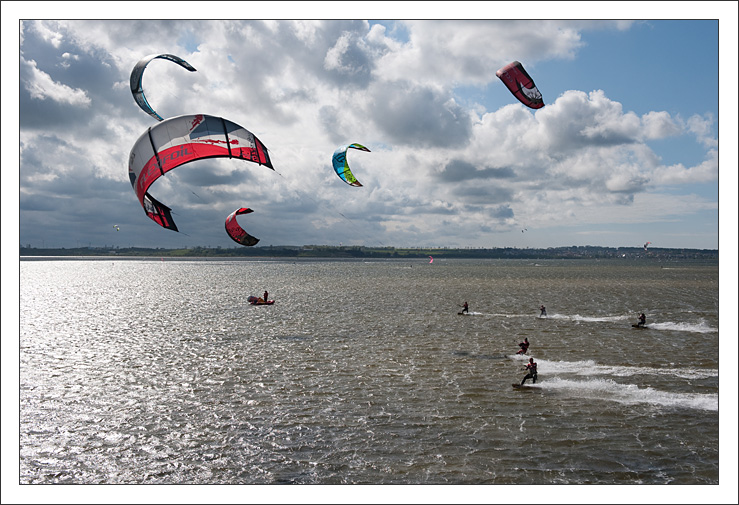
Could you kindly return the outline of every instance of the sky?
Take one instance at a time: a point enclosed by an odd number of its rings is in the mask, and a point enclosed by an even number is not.
[[[480,19],[480,4],[492,7],[487,15],[511,18],[521,14],[506,3],[475,2],[417,21],[418,12],[400,1],[395,10],[367,4],[355,11],[378,19],[351,19],[349,9],[298,10],[294,19],[277,19],[285,13],[270,2],[259,20],[138,20],[114,1],[108,10],[50,8],[41,21],[28,5],[9,20],[13,2],[3,2],[3,68],[17,66],[17,82],[3,71],[3,108],[16,97],[18,117],[3,114],[3,217],[17,211],[17,245],[36,247],[240,247],[225,234],[224,219],[239,206],[255,210],[237,221],[264,246],[318,244],[411,247],[542,247],[579,246],[635,247],[651,241],[651,247],[718,249],[720,209],[736,227],[736,102],[736,80],[736,3],[708,3],[673,14],[687,19],[659,20],[664,10],[646,3],[637,10],[619,2],[611,11],[635,21],[616,21],[564,3],[563,12],[543,4],[543,19]],[[140,57],[165,52],[182,57],[198,70],[192,73],[167,60],[153,60],[144,72],[143,85],[149,102],[164,117],[202,113],[226,118],[252,132],[268,147],[275,171],[237,159],[208,159],[180,166],[155,182],[149,192],[172,210],[180,232],[163,229],[146,216],[128,180],[128,157],[134,142],[157,122],[135,104],[129,86],[130,72]],[[513,60],[521,61],[543,95],[545,107],[533,111],[517,101],[494,72]],[[348,186],[332,170],[331,155],[338,146],[357,142],[372,152],[349,151],[348,160],[362,187]],[[731,142],[718,165],[719,116]],[[240,3],[225,3],[235,17],[256,17]],[[155,1],[145,15],[167,18]],[[719,210],[719,173],[728,192]]]

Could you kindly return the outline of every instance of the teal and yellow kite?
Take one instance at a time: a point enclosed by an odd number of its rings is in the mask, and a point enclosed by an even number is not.
[[[361,187],[362,185],[351,172],[346,157],[346,153],[349,148],[357,149],[361,151],[370,152],[368,148],[360,144],[354,143],[353,144],[345,145],[338,148],[334,153],[332,159],[333,167],[337,174],[343,181],[352,186]]]

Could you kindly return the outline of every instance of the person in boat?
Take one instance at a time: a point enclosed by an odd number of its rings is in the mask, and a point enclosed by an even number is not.
[[[646,322],[646,317],[644,313],[641,313],[638,318],[638,321],[637,326],[645,326]]]
[[[524,341],[518,344],[520,348],[520,350],[516,353],[519,354],[526,354],[530,344],[529,343],[527,338],[524,338]]]
[[[537,369],[537,365],[532,357],[523,369],[528,371],[527,375],[522,379],[520,384],[522,387],[527,379],[531,378],[533,383],[535,384],[537,379],[538,374]]]
[[[263,295],[263,299],[265,302],[268,301],[268,292],[269,291],[265,290]]]
[[[468,303],[469,302],[465,301],[462,307],[463,307],[462,310],[463,313],[468,313]]]
[[[544,317],[547,316],[546,309],[544,305],[542,305],[539,307],[540,313],[540,317]]]

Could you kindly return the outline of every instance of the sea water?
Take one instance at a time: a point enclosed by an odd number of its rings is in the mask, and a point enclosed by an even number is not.
[[[718,267],[716,263],[601,260],[414,260],[257,260],[24,258],[20,261],[19,480],[21,484],[532,484],[719,484],[719,372]],[[523,389],[512,388],[526,373],[521,369],[530,356],[539,364],[538,382]],[[251,306],[245,300],[268,289],[273,306]],[[632,328],[640,311],[646,313],[648,329]],[[515,354],[524,336],[531,344],[527,356]],[[469,301],[470,315],[457,315],[463,302]],[[541,303],[547,307],[547,317],[538,317]]]

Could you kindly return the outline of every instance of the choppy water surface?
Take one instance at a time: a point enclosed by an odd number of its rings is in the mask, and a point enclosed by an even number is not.
[[[601,261],[472,261],[466,260],[350,261],[156,260],[41,260],[20,262],[20,483],[437,484],[717,484],[719,472],[718,303],[718,266],[714,264]],[[522,391],[510,387],[524,375],[517,345],[526,336],[531,343],[529,353],[540,365],[539,383]],[[251,307],[245,298],[267,290],[276,305]],[[638,311],[645,311],[649,330],[632,329]],[[469,301],[471,316],[456,315],[463,301]],[[547,305],[548,319],[536,318],[541,303]]]

